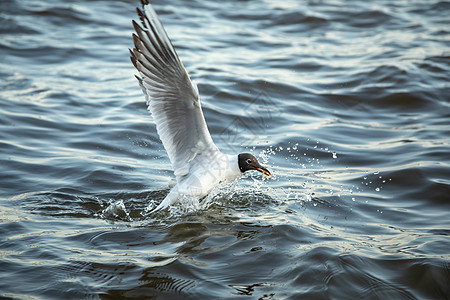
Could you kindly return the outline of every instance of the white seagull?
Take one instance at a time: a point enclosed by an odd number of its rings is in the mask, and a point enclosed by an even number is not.
[[[199,199],[209,194],[218,183],[232,181],[247,170],[257,170],[270,177],[270,172],[258,162],[254,156],[248,153],[243,153],[236,155],[228,155],[221,152],[213,142],[205,121],[201,107],[197,85],[191,81],[156,13],[147,0],[141,0],[143,9],[136,8],[141,25],[133,20],[133,25],[136,32],[133,37],[135,47],[130,52],[132,61],[139,74],[137,78],[145,96],[148,109],[153,116],[157,131],[170,159],[177,182],[166,197],[153,211],[162,209],[186,197],[195,197]]]

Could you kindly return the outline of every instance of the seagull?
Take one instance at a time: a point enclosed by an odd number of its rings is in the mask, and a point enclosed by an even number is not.
[[[133,34],[134,48],[130,49],[131,60],[139,75],[136,77],[145,96],[147,106],[154,119],[156,129],[171,162],[177,182],[165,198],[152,212],[165,208],[187,197],[193,197],[199,199],[209,194],[216,185],[234,180],[246,171],[256,170],[267,176],[271,175],[268,169],[260,165],[256,157],[249,153],[242,153],[235,155],[223,154],[214,143],[210,134],[203,115],[197,86],[190,78],[176,52],[174,47],[156,13],[147,0],[141,0],[142,9],[137,8],[140,24],[133,20],[132,24],[135,30]]]

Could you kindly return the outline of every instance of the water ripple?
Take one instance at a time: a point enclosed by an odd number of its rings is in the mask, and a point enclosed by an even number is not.
[[[212,197],[193,208],[183,204],[153,215],[147,209],[163,201],[175,179],[135,78],[127,49],[132,46],[132,24],[138,1],[88,1],[68,2],[27,0],[0,2],[0,277],[0,298],[189,298],[322,299],[386,298],[401,299],[444,299],[450,296],[449,233],[450,158],[449,101],[448,1],[403,1],[378,3],[359,1],[176,1],[169,4],[157,0],[154,4],[189,73],[199,86],[204,113],[215,143],[226,152],[251,152],[267,165],[274,175],[268,180],[256,174],[247,174],[238,183],[217,189]]]

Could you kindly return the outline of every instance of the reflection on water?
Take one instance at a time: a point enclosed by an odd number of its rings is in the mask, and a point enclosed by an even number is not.
[[[447,299],[450,294],[449,233],[450,157],[449,152],[448,13],[450,6],[446,1],[403,1],[390,3],[314,1],[307,2],[289,1],[158,2],[153,3],[190,74],[199,86],[205,117],[215,143],[225,152],[253,152],[274,174],[264,180],[260,174],[248,174],[233,184],[219,188],[195,210],[183,205],[150,215],[147,208],[160,203],[174,183],[173,173],[134,75],[127,48],[132,47],[132,20],[135,16],[136,1],[89,1],[67,2],[26,0],[0,2],[0,238],[0,297],[9,298],[230,298],[250,297],[259,299],[300,298],[337,299]]]

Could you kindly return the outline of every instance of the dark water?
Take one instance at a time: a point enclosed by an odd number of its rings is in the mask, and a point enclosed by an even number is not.
[[[267,164],[275,176],[263,181],[257,173],[242,179],[235,187],[223,187],[209,207],[199,211],[172,211],[146,218],[143,213],[148,204],[160,202],[174,183],[170,164],[149,116],[129,58],[128,48],[132,47],[132,21],[138,1],[33,1],[5,0],[0,3],[0,297],[23,299],[111,298],[278,299],[450,299],[450,1],[171,1],[169,5],[161,1],[153,3],[192,78],[197,82],[202,97],[204,112],[215,143],[226,153],[251,151]]]

